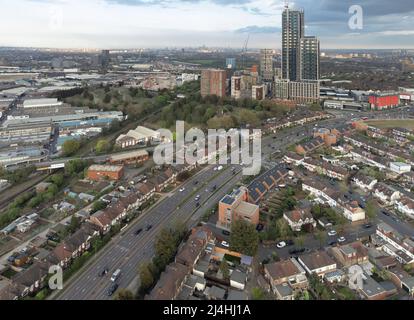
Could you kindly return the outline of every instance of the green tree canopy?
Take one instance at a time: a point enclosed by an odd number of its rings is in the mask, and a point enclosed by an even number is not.
[[[71,156],[75,154],[80,148],[81,145],[80,142],[74,139],[72,139],[64,142],[62,146],[62,151],[64,156]]]
[[[259,240],[259,236],[254,225],[243,220],[237,220],[232,223],[230,241],[230,249],[239,252],[246,255],[253,256],[256,254],[258,247]]]

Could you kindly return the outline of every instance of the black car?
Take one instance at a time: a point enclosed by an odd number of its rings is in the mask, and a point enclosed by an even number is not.
[[[261,231],[264,229],[264,225],[262,224],[258,224],[256,228],[256,230],[260,232]]]
[[[196,180],[194,183],[194,185],[197,185],[199,182]]]
[[[289,254],[298,254],[303,253],[307,250],[304,248],[293,248],[295,249],[290,249],[289,252]]]
[[[140,229],[137,229],[134,233],[136,236],[140,234],[142,232],[142,228],[138,228]]]
[[[384,215],[389,216],[390,216],[390,213],[384,210],[381,211]]]
[[[286,246],[290,246],[294,245],[294,241],[290,239],[291,240],[287,240],[285,241],[286,245]]]
[[[200,203],[198,201],[196,204],[196,207],[199,207],[200,205]]]
[[[108,268],[104,268],[104,269],[100,271],[98,275],[100,276],[98,277],[102,277],[106,275],[109,271],[109,269]]]
[[[370,224],[366,224],[362,226],[364,227],[362,228],[367,229],[369,229],[373,226]]]
[[[118,288],[118,284],[114,283],[107,289],[107,294],[108,296],[112,296]]]
[[[223,235],[230,236],[230,232],[226,230],[224,230],[222,231]]]
[[[147,225],[145,229],[147,231],[149,231],[152,227],[152,225]]]
[[[328,244],[331,246],[333,246],[337,244],[337,241],[330,241]]]
[[[214,185],[212,189],[214,192],[217,188],[217,185]]]

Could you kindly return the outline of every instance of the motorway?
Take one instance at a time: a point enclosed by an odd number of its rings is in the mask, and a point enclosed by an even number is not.
[[[243,178],[239,166],[227,166],[220,172],[214,171],[213,166],[209,166],[191,178],[181,186],[186,189],[182,192],[175,190],[157,204],[131,223],[129,227],[117,236],[100,252],[76,275],[68,282],[62,291],[52,298],[64,300],[94,300],[113,299],[107,295],[106,291],[110,284],[110,276],[116,269],[120,268],[122,272],[118,282],[120,288],[129,288],[133,282],[139,282],[138,275],[138,266],[144,262],[150,261],[154,254],[154,244],[156,236],[163,227],[173,226],[175,222],[185,222],[189,226],[195,225],[206,211],[211,209],[224,195]],[[277,150],[283,151],[287,146],[308,136],[315,124],[310,124],[299,127],[291,128],[262,138],[263,165],[270,168],[279,154]],[[336,118],[318,122],[318,127],[338,128],[354,116],[349,113],[344,113]],[[375,228],[367,230],[351,230],[345,234],[349,241],[373,233]],[[306,239],[306,246],[320,247],[319,240],[312,238]],[[200,207],[196,208],[196,202],[194,198],[196,194],[201,194]],[[97,274],[106,267],[110,272],[102,278]],[[144,228],[138,236],[133,233],[139,228]],[[145,226],[149,224],[153,226],[149,231],[145,231]],[[236,168],[237,174],[233,175],[232,168]],[[217,190],[212,193],[212,189],[216,184]],[[366,116],[362,112],[357,116]],[[284,251],[288,252],[287,248],[280,253]],[[273,159],[272,154],[276,155]]]
[[[186,222],[190,226],[195,225],[206,211],[211,209],[242,178],[239,166],[229,166],[218,172],[213,170],[213,165],[209,167],[190,179],[181,186],[185,188],[184,192],[175,191],[166,198],[162,200],[142,216],[132,222],[128,229],[117,236],[98,254],[96,258],[85,267],[76,278],[69,280],[67,286],[53,298],[64,300],[91,300],[112,299],[105,293],[110,284],[110,276],[119,267],[122,271],[121,276],[118,282],[120,288],[126,288],[137,280],[138,268],[140,264],[151,259],[154,254],[154,243],[156,235],[166,226],[173,226],[176,221]],[[273,163],[268,156],[276,149],[281,149],[303,138],[314,126],[310,124],[305,126],[288,129],[271,136],[264,137],[262,143],[262,150],[264,157],[264,162],[270,161],[269,166]],[[134,233],[138,228],[145,228],[149,223],[154,227],[150,231],[142,231],[137,237]],[[321,122],[320,124],[330,124],[343,123],[343,120],[331,119]],[[197,209],[194,198],[196,194],[201,194],[201,207]],[[108,274],[102,278],[98,276],[99,272],[105,268],[109,269]],[[236,168],[237,174],[233,176],[232,168]],[[213,194],[212,189],[216,184],[217,190]],[[199,182],[196,186],[195,181]]]
[[[128,228],[112,240],[98,257],[70,283],[57,298],[65,300],[112,299],[106,295],[106,291],[110,284],[110,276],[119,267],[122,271],[118,284],[122,289],[129,286],[137,276],[139,265],[143,262],[148,261],[154,256],[154,246],[155,238],[162,228],[172,226],[177,222],[188,222],[191,226],[197,219],[190,219],[193,215],[199,218],[209,209],[235,185],[242,177],[240,167],[230,166],[225,168],[220,172],[214,171],[213,166],[209,166],[180,186],[186,188],[183,192],[175,191],[132,223]],[[110,272],[105,276],[101,278],[97,274],[106,267]],[[200,206],[197,210],[195,197],[198,193],[201,197]],[[144,229],[137,237],[134,233],[139,227]],[[145,232],[145,227],[150,224],[153,228]],[[216,184],[217,188],[215,194],[211,191]],[[232,168],[236,168],[236,174],[232,173]],[[195,181],[199,182],[195,186]]]

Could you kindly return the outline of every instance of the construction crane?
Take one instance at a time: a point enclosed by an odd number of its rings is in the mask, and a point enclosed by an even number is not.
[[[241,54],[242,56],[242,64],[241,62],[242,71],[245,67],[245,56],[247,52],[248,43],[250,38],[250,34],[248,34],[247,38],[244,43]]]

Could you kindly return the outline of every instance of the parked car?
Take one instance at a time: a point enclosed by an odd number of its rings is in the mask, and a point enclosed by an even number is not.
[[[150,224],[148,224],[145,229],[147,231],[149,231],[152,227],[152,225]]]
[[[221,241],[221,245],[224,247],[229,248],[229,243],[225,241]]]
[[[329,236],[334,236],[338,233],[334,230],[330,230],[328,233]]]
[[[370,224],[366,224],[362,226],[364,227],[362,228],[367,229],[369,229],[373,226]]]
[[[286,242],[282,241],[278,243],[277,244],[277,248],[281,249],[282,248],[286,247]]]
[[[181,192],[185,191],[185,188],[183,187],[179,189],[179,192]]]
[[[262,224],[258,224],[256,228],[256,230],[260,232],[261,231],[264,229],[264,225]]]
[[[136,236],[140,234],[142,232],[142,228],[138,228],[140,229],[137,229],[134,233]]]
[[[223,230],[222,233],[223,235],[230,236],[230,232],[226,230]]]
[[[338,242],[341,243],[345,242],[346,241],[345,237],[342,236],[338,238]]]
[[[304,248],[294,248],[289,250],[289,254],[293,255],[303,253],[307,250]]]
[[[335,240],[331,241],[328,243],[330,246],[333,246],[337,244],[337,241]]]
[[[286,241],[286,246],[290,246],[294,245],[294,241],[290,239]]]

